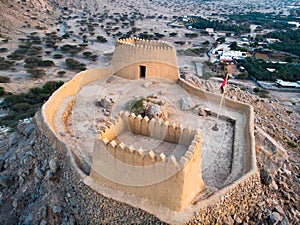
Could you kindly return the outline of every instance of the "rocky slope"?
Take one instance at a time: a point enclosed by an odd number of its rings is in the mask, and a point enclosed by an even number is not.
[[[19,0],[21,1],[15,0],[0,0],[0,29],[1,33],[9,33],[14,32],[19,29],[23,27],[34,26],[40,25],[38,26],[45,26],[48,18],[53,14],[54,9],[50,1],[38,0]]]
[[[85,12],[94,12],[99,9],[100,5],[99,1],[95,0],[42,0],[0,0],[0,33],[6,34],[9,33],[14,33],[20,29],[32,27],[39,27],[42,29],[46,29],[49,24],[53,23],[53,18],[58,18],[60,13],[58,9],[74,9],[85,10]],[[104,2],[102,0],[101,4]]]

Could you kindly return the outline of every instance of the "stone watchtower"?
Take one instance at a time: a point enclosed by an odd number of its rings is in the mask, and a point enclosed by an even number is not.
[[[142,78],[159,77],[176,82],[179,77],[179,72],[178,67],[175,47],[170,44],[165,42],[151,41],[135,38],[129,38],[127,39],[122,39],[117,42],[116,46],[112,60],[112,66],[114,71],[116,75],[132,80]]]

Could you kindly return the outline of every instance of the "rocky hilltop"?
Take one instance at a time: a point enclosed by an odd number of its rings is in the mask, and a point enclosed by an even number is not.
[[[10,134],[8,138],[0,142],[0,189],[1,193],[0,204],[0,224],[107,224],[163,224],[159,219],[148,213],[128,205],[111,200],[93,191],[81,181],[76,171],[73,170],[68,153],[58,151],[52,146],[51,142],[40,130],[34,119],[30,122],[20,123],[16,131]],[[256,133],[256,145],[258,165],[260,172],[260,177],[254,178],[251,183],[248,190],[252,190],[255,186],[255,192],[235,190],[231,194],[230,198],[221,199],[218,203],[194,215],[189,224],[214,224],[218,223],[229,224],[299,224],[299,161],[300,157],[297,149],[285,151],[280,145],[257,126]],[[257,98],[240,90],[238,97],[253,100]],[[260,120],[261,115],[256,112],[256,117],[265,125],[265,120]],[[280,140],[284,140],[284,137],[276,136]],[[266,102],[264,106],[268,107],[270,103]],[[39,119],[39,113],[35,117]]]
[[[48,137],[42,133],[34,119],[25,122],[21,122],[16,129],[5,138],[0,140],[0,224],[164,224],[158,218],[146,212],[125,204],[111,200],[93,191],[82,182],[77,173],[72,167],[68,153],[59,151],[54,147]],[[299,100],[295,99],[284,102],[277,97],[261,98],[251,93],[251,89],[247,90],[231,85],[226,97],[253,105],[255,112],[256,144],[257,158],[260,176],[252,180],[250,190],[257,187],[255,192],[243,192],[236,190],[227,198],[205,210],[195,214],[189,224],[300,224],[300,207],[299,203],[300,183],[300,155],[299,142],[300,138],[299,113]],[[115,4],[119,1],[107,0],[0,0],[0,30],[1,34],[13,33],[21,30],[29,33],[37,30],[30,27],[48,30],[47,27],[51,26],[65,9],[80,9],[86,12],[104,8],[108,3]],[[193,75],[185,78],[197,87],[219,94],[220,83],[202,80]],[[274,140],[266,135],[271,135]],[[139,3],[135,1],[134,6]]]

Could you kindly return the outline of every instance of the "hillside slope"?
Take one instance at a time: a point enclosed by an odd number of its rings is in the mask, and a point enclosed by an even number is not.
[[[93,0],[41,0],[0,0],[0,32],[5,34],[6,33],[11,33],[23,27],[32,27],[34,26],[47,27],[48,24],[53,23],[54,19],[58,17],[59,13],[58,9],[65,8],[84,10],[87,12],[93,12],[98,10],[100,6],[99,1]],[[107,1],[101,1],[102,5]]]
[[[1,33],[9,33],[14,31],[17,29],[27,25],[34,26],[40,25],[41,26],[45,24],[53,13],[54,8],[50,1],[38,0],[20,0],[22,1],[14,0],[0,0],[0,29]]]

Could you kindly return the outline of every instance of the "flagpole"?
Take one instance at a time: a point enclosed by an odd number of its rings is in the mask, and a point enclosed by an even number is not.
[[[228,80],[228,76],[229,76],[227,72],[226,75],[225,79],[226,79],[225,85],[223,89],[223,93],[222,94],[221,99],[218,110],[216,119],[216,123],[215,124],[213,128],[212,126],[212,130],[216,131],[220,130],[218,128],[218,122],[220,113],[222,106],[223,101],[226,90]]]

